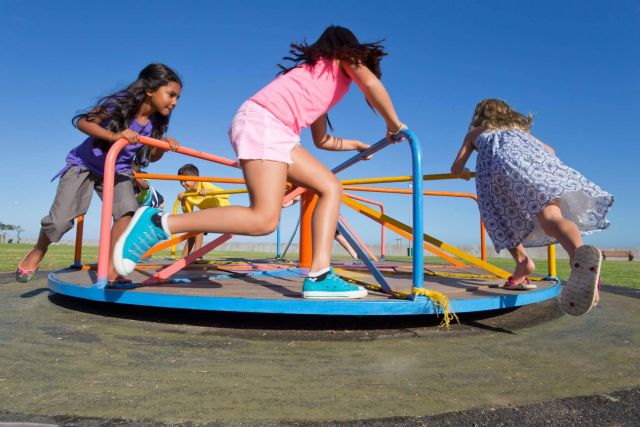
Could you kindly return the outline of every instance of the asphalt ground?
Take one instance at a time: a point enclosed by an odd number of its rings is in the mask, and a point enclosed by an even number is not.
[[[604,285],[600,305],[587,315],[577,318],[562,314],[555,300],[508,311],[479,313],[461,318],[462,324],[443,329],[436,318],[361,318],[289,317],[188,312],[93,303],[48,293],[45,274],[27,284],[14,283],[13,273],[0,273],[0,426],[25,423],[92,426],[221,425],[372,426],[465,425],[640,425],[640,291]]]

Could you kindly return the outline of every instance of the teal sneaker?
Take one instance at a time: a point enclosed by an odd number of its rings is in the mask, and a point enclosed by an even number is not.
[[[142,207],[137,210],[131,221],[117,242],[114,249],[113,260],[115,269],[121,276],[125,276],[131,273],[139,262],[143,254],[161,240],[166,240],[168,236],[159,224],[155,224],[152,220],[153,216],[161,211],[159,209],[148,207]]]
[[[305,278],[303,286],[303,298],[310,299],[353,299],[362,298],[367,296],[367,290],[361,286],[349,284],[334,273],[333,268],[331,268],[329,274],[321,281],[314,281],[309,278]]]

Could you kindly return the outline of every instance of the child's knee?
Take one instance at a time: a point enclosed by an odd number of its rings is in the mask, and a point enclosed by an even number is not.
[[[50,242],[54,243],[60,241],[64,234],[65,234],[74,227],[74,221],[55,219],[50,216],[44,217],[41,222],[41,230],[49,240]]]
[[[248,234],[255,236],[260,236],[267,235],[275,231],[278,225],[279,219],[279,214],[274,214],[256,213],[255,217],[250,226],[249,227]]]
[[[330,179],[326,180],[323,184],[323,186],[320,190],[320,194],[323,196],[331,196],[335,197],[340,198],[342,197],[343,189],[342,184],[335,175],[332,175]]]
[[[543,208],[538,215],[538,219],[539,219],[541,223],[551,223],[556,222],[563,219],[561,211],[559,205],[556,201],[552,201]]]

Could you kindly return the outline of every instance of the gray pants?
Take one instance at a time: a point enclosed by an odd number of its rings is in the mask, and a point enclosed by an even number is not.
[[[86,213],[89,207],[94,189],[102,201],[103,178],[92,173],[84,168],[78,171],[78,167],[73,166],[60,177],[55,198],[48,215],[41,220],[41,229],[51,242],[58,242],[66,232],[73,227],[74,219]],[[113,215],[114,222],[127,214],[135,211],[138,207],[133,188],[132,177],[125,174],[116,174],[114,190]]]

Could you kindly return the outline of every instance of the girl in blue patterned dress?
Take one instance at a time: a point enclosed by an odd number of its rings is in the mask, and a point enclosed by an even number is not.
[[[568,313],[576,315],[587,313],[598,301],[598,287],[602,255],[597,248],[583,244],[581,236],[607,228],[609,223],[605,217],[614,197],[560,161],[553,150],[529,133],[533,118],[517,112],[504,102],[496,99],[486,99],[477,104],[467,135],[451,169],[452,173],[468,180],[472,174],[465,166],[473,150],[477,150],[476,173],[476,187],[481,217],[497,251],[507,248],[517,263],[514,272],[504,285],[505,289],[523,290],[534,289],[527,276],[535,270],[535,265],[523,247],[542,246],[559,242],[571,259],[571,274],[562,291],[561,306]]]

